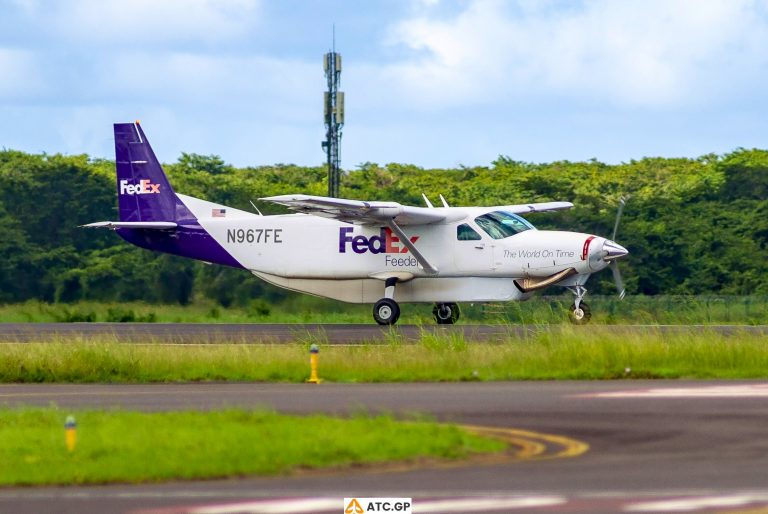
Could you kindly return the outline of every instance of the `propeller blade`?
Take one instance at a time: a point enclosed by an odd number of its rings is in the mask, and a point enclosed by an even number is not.
[[[626,292],[619,268],[617,259],[610,262],[610,266],[617,289],[619,296],[620,301],[625,297]]]
[[[627,198],[623,196],[621,196],[614,227],[611,239],[615,241],[620,219],[623,213]]]

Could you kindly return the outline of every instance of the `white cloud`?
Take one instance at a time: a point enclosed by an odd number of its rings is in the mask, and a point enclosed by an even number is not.
[[[513,3],[490,0],[475,0],[456,16],[447,18],[432,10],[423,11],[392,26],[389,43],[409,49],[410,57],[382,71],[382,79],[409,101],[432,107],[451,105],[497,103],[516,98],[553,94],[568,98],[607,100],[624,105],[662,107],[674,104],[703,102],[731,88],[735,75],[755,77],[768,60],[764,50],[768,41],[768,28],[763,3],[747,0],[657,0],[631,1],[589,0],[581,4],[521,1]]]
[[[128,48],[134,48],[147,42],[183,40],[207,41],[228,40],[245,35],[256,23],[260,0],[70,0],[66,2],[44,2],[40,0],[15,0],[23,12],[37,19],[39,23],[49,26],[60,36],[78,40],[93,40],[110,41]]]
[[[341,150],[346,168],[367,160],[412,162],[423,165],[485,164],[501,153],[527,160],[598,158],[617,161],[649,154],[693,155],[766,141],[764,90],[768,87],[768,31],[766,22],[767,0],[453,0],[412,0],[395,8],[379,6],[375,30],[355,33],[338,47],[345,58],[341,89],[346,92],[347,123]],[[317,7],[297,9],[272,3],[262,10],[261,0],[67,0],[2,0],[4,37],[0,53],[0,106],[8,121],[2,144],[27,149],[112,156],[111,122],[141,119],[159,153],[173,161],[181,150],[218,154],[238,164],[284,161],[315,164],[323,160],[322,90],[326,89],[319,57],[327,46],[327,33],[319,39],[309,29],[320,23]],[[371,18],[367,3],[344,4],[356,20]]]
[[[413,7],[417,9],[424,8],[430,8],[438,5],[440,1],[441,0],[413,0]]]
[[[321,107],[321,93],[324,81],[318,64],[295,60],[284,60],[255,56],[210,55],[178,52],[132,52],[109,56],[101,65],[101,73],[93,85],[95,94],[140,106],[147,103],[160,103],[177,105],[185,110],[201,110],[222,109],[222,117],[249,112],[258,112],[266,121],[277,118],[303,119],[316,114]]]

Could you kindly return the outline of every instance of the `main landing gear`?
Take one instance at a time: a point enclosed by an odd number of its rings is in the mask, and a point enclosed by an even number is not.
[[[400,317],[400,307],[394,299],[395,286],[397,282],[397,278],[392,277],[385,280],[385,292],[384,297],[376,302],[373,309],[373,316],[376,322],[380,325],[394,325]]]
[[[436,303],[432,312],[435,319],[438,324],[454,324],[459,319],[460,313],[459,306],[455,303]]]
[[[588,305],[582,300],[588,291],[582,286],[567,287],[572,292],[576,295],[575,303],[570,307],[569,314],[569,318],[571,322],[577,325],[582,325],[588,323],[591,318],[591,311]]]
[[[397,278],[388,278],[385,283],[385,292],[384,297],[375,303],[373,309],[373,316],[376,322],[380,325],[394,325],[400,317],[400,308],[398,304],[394,299],[395,286],[397,282]],[[432,311],[435,319],[438,324],[453,324],[459,319],[460,313],[459,306],[455,303],[436,303]]]
[[[393,299],[387,298],[383,298],[376,302],[374,306],[373,313],[374,318],[379,325],[392,325],[396,323],[399,318],[400,312],[399,305]]]

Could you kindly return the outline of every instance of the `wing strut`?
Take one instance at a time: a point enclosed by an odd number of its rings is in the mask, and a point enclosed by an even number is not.
[[[389,219],[387,222],[387,226],[397,235],[400,240],[414,256],[428,274],[438,274],[438,269],[430,264],[424,256],[419,251],[393,219]]]

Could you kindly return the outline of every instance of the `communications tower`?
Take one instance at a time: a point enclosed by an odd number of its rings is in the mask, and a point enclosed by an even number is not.
[[[339,197],[340,178],[341,174],[340,165],[340,144],[344,119],[344,93],[338,90],[342,65],[341,55],[335,52],[335,32],[334,34],[333,51],[324,54],[324,70],[327,80],[328,89],[324,94],[324,116],[326,131],[326,139],[322,143],[322,147],[326,153],[328,169],[328,197]]]

